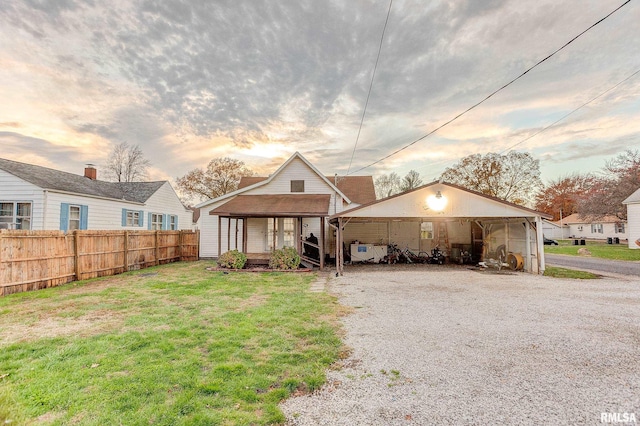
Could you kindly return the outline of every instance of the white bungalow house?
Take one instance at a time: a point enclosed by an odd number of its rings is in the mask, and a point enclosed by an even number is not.
[[[568,238],[579,238],[608,240],[606,239],[610,238],[628,239],[628,235],[627,222],[614,216],[607,216],[597,219],[591,219],[587,217],[583,217],[576,213],[563,218],[563,223],[569,227],[568,234],[566,234]]]
[[[631,249],[640,249],[640,189],[638,189],[622,202],[627,206],[628,234],[628,247]]]
[[[168,181],[117,183],[97,180],[97,170],[92,166],[85,168],[84,175],[78,175],[39,166],[4,159],[0,159],[0,229],[45,230],[60,230],[64,231],[81,230],[138,230],[142,229],[167,230],[192,229],[192,212],[183,205]]]
[[[318,240],[318,259],[306,258],[307,262],[323,267],[325,256],[335,257],[335,233],[330,231],[326,221],[330,215],[376,200],[372,176],[326,177],[297,151],[269,177],[250,177],[242,179],[237,190],[217,198],[206,201],[196,206],[200,211],[198,226],[200,230],[200,258],[216,258],[222,253],[235,249],[245,253],[252,262],[264,261],[272,250],[287,246],[296,248],[299,253],[304,254],[304,243],[313,234]]]

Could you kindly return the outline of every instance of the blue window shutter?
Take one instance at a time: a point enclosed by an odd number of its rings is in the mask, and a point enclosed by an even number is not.
[[[166,214],[161,215],[163,216],[162,225],[162,229],[165,230],[169,229],[168,222],[168,215]]]
[[[88,229],[88,206],[84,205],[80,205],[80,230],[84,230]]]
[[[150,230],[151,230],[152,222],[152,213],[148,213],[148,222],[147,229]]]
[[[127,209],[122,208],[122,221],[121,226],[126,226],[127,213]]]
[[[144,211],[139,211],[139,227],[143,227],[144,223]]]
[[[180,229],[178,227],[178,215],[173,216],[175,217],[175,230],[176,230]]]
[[[69,204],[67,203],[61,203],[60,218],[60,230],[65,231],[65,233],[68,229],[69,209]]]

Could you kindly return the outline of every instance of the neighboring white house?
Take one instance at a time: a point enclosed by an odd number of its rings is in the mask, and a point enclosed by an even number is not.
[[[558,220],[558,222],[554,222],[544,219],[543,220],[543,233],[544,237],[551,239],[563,239],[569,237],[569,226],[565,222],[563,218],[562,222],[562,226]]]
[[[640,249],[640,189],[639,189],[622,202],[627,206],[628,234],[628,247],[632,249]]]
[[[77,175],[48,168],[4,159],[0,159],[0,229],[47,230],[60,230],[64,231],[92,229],[101,230],[127,229],[131,230],[150,229],[171,230],[192,229],[192,212],[182,204],[168,181],[119,183],[96,180],[97,170],[92,167],[86,167],[84,175]]]
[[[376,200],[372,176],[353,176],[336,178],[324,176],[307,160],[297,152],[268,177],[251,177],[242,179],[238,190],[214,199],[199,204],[200,214],[198,225],[200,232],[200,256],[204,258],[217,258],[220,254],[233,249],[258,257],[285,246],[294,247],[302,254],[304,241],[314,233],[320,247],[318,264],[324,261],[325,254],[335,255],[335,233],[330,231],[325,219],[334,213]]]
[[[564,218],[563,223],[569,227],[567,238],[607,239],[612,238],[627,239],[628,235],[627,222],[614,216],[606,216],[602,218],[593,220],[583,217],[576,213]]]

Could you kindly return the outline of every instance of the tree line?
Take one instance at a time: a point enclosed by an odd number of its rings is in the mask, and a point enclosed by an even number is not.
[[[607,216],[613,216],[626,221],[626,208],[621,202],[640,187],[640,152],[636,150],[627,150],[608,162],[598,173],[572,173],[551,181],[546,185],[541,181],[539,161],[533,158],[529,153],[513,151],[503,154],[492,153],[468,155],[444,171],[437,180],[453,184],[513,203],[529,207],[553,216],[554,220],[576,213],[595,220]],[[253,176],[254,172],[241,161],[227,157],[212,159],[205,168],[195,168],[176,180],[176,186],[186,204],[214,198],[236,190],[242,177]],[[140,148],[123,142],[113,149],[105,166],[107,177],[116,181],[132,181],[145,179],[150,162],[145,159]],[[411,170],[403,177],[394,172],[378,176],[374,181],[376,197],[380,199],[417,188],[424,184],[423,179],[417,171]]]

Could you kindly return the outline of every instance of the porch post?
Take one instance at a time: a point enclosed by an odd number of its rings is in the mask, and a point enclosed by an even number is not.
[[[325,219],[324,217],[320,217],[320,237],[319,241],[320,249],[319,247],[320,260],[319,258],[320,264],[320,270],[324,270],[324,261],[325,255],[324,251],[325,249],[324,245],[325,237]]]
[[[221,218],[222,217],[218,216],[218,257],[222,254],[221,251]]]
[[[244,217],[243,220],[242,242],[243,248],[243,253],[247,254],[247,231],[248,227],[247,222],[248,217]]]

